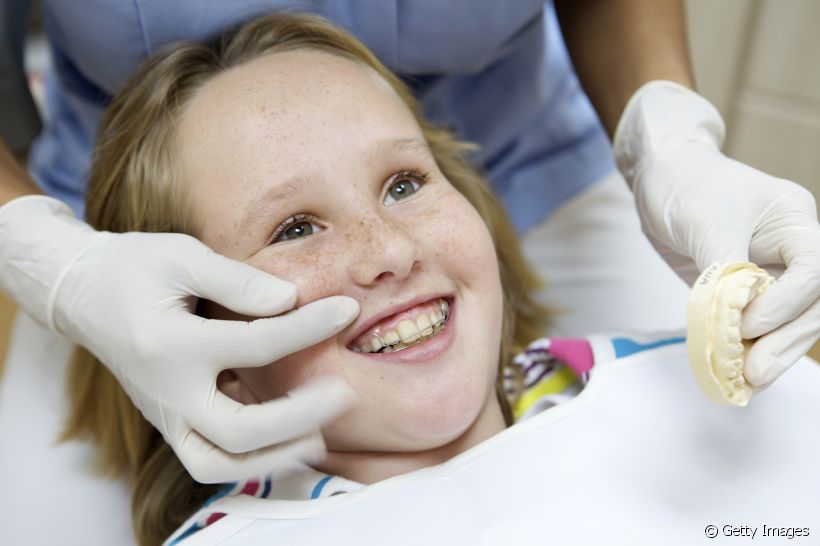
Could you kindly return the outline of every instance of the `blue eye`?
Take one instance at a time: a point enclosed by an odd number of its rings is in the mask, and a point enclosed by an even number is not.
[[[294,224],[289,228],[284,231],[282,235],[285,240],[289,240],[304,236],[309,235],[313,233],[313,229],[311,224],[307,222],[299,222]]]
[[[316,219],[313,215],[301,213],[289,218],[282,223],[275,231],[272,237],[272,244],[280,242],[292,240],[309,236],[322,229],[314,223]]]
[[[389,187],[384,200],[384,205],[389,205],[406,198],[414,194],[420,189],[421,185],[427,181],[429,175],[412,170],[406,170],[397,174]]]

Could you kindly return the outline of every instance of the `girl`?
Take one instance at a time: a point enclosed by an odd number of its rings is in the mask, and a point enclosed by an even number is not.
[[[119,232],[177,232],[194,236],[216,251],[297,284],[297,306],[339,293],[356,299],[362,309],[356,322],[336,336],[272,363],[247,361],[221,373],[216,387],[237,403],[251,405],[297,394],[299,386],[318,376],[347,383],[355,394],[355,407],[323,429],[312,468],[271,469],[277,479],[221,487],[197,483],[187,474],[164,439],[139,413],[114,378],[88,353],[78,348],[70,379],[73,407],[65,438],[90,434],[97,443],[103,468],[134,480],[133,525],[140,544],[158,544],[214,494],[252,492],[274,498],[310,498],[338,493],[447,460],[508,427],[514,420],[512,406],[524,388],[564,374],[552,389],[539,389],[539,397],[578,391],[572,373],[560,367],[527,368],[527,379],[512,365],[511,356],[545,331],[547,313],[528,295],[539,283],[522,258],[514,232],[483,179],[464,158],[470,147],[423,120],[409,90],[357,40],[317,17],[291,14],[262,17],[212,45],[178,44],[151,58],[114,99],[104,119],[90,180],[86,215],[95,229]],[[198,312],[208,318],[250,320],[236,313],[202,300]]]

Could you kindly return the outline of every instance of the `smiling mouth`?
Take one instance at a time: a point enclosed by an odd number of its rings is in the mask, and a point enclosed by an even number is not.
[[[421,313],[414,320],[406,319],[399,322],[396,327],[385,332],[372,332],[367,335],[362,343],[351,348],[354,352],[365,353],[386,353],[397,352],[425,342],[443,331],[447,326],[450,314],[448,300],[439,297],[439,304],[438,308],[429,313]]]

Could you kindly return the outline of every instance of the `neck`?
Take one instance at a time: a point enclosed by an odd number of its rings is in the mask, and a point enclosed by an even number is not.
[[[398,475],[442,463],[495,435],[506,427],[497,398],[494,392],[488,399],[478,416],[466,431],[453,441],[433,449],[411,452],[349,452],[329,451],[326,460],[315,468],[323,472],[343,477],[364,484],[371,484]]]

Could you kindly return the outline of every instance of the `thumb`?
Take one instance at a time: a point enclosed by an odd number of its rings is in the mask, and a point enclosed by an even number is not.
[[[751,347],[746,355],[746,360],[744,372],[748,382],[757,387],[771,383],[781,375],[807,352],[820,337],[820,300],[818,300],[795,319],[783,325],[771,332],[759,338]]]
[[[296,302],[297,292],[295,285],[264,272],[247,264],[222,256],[205,247],[205,252],[194,253],[186,267],[188,276],[186,280],[189,288],[194,295],[210,300],[239,314],[258,317],[278,315],[293,308]]]

